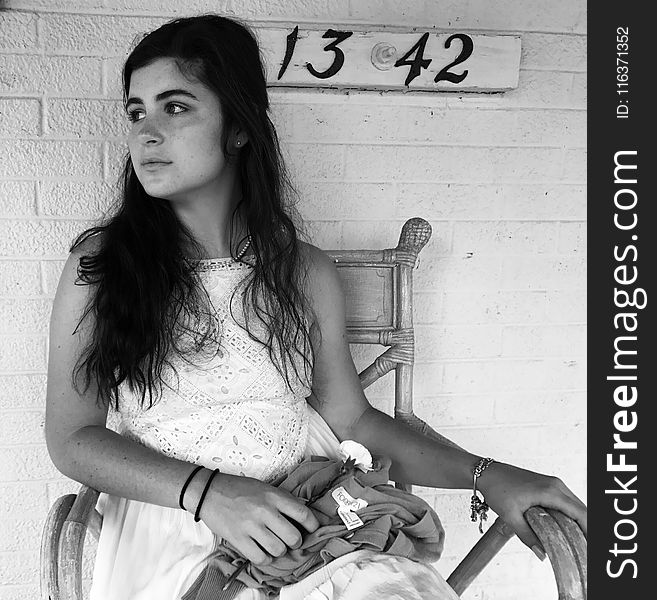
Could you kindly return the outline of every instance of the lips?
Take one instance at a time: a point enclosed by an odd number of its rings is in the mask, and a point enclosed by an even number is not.
[[[158,165],[162,165],[171,164],[171,161],[167,161],[163,159],[157,158],[151,158],[147,159],[144,159],[141,163],[142,166],[147,166],[151,165],[153,166]]]

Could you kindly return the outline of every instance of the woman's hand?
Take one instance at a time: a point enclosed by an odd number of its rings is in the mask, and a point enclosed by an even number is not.
[[[201,508],[200,517],[215,534],[229,542],[247,559],[253,564],[263,565],[271,562],[272,557],[282,556],[290,548],[298,548],[302,542],[302,535],[297,525],[301,526],[308,532],[313,532],[319,527],[319,523],[311,510],[289,492],[277,488],[253,478],[219,473],[214,479]]]
[[[540,506],[559,510],[576,521],[586,537],[587,531],[587,507],[558,477],[548,476],[503,463],[493,462],[480,476],[477,481],[477,487],[483,495],[486,502],[515,532],[522,541],[533,550],[536,546],[544,555],[544,549],[524,517],[524,512],[533,506]]]

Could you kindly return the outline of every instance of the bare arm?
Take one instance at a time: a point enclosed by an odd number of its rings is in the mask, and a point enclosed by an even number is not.
[[[85,394],[79,394],[72,385],[72,375],[75,362],[89,336],[90,322],[85,322],[74,332],[83,311],[90,286],[75,285],[78,255],[71,255],[65,265],[56,294],[51,317],[45,428],[47,446],[53,463],[66,476],[99,490],[119,496],[169,507],[177,507],[180,488],[193,467],[188,463],[167,457],[121,436],[106,428],[107,408],[96,406],[96,386],[94,381]],[[194,507],[207,474],[199,474],[190,487],[187,502]]]

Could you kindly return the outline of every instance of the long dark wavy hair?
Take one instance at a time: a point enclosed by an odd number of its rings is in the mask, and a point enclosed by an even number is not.
[[[242,297],[243,326],[253,339],[265,345],[274,364],[291,390],[291,374],[310,386],[313,356],[310,334],[312,311],[305,290],[307,266],[299,247],[300,224],[294,206],[297,196],[285,167],[277,135],[268,113],[269,105],[263,61],[254,34],[242,23],[215,14],[172,20],[145,36],[131,52],[123,67],[123,93],[126,101],[132,72],[162,57],[174,58],[183,73],[196,78],[218,96],[222,109],[223,123],[222,146],[227,160],[237,160],[242,196],[230,219],[231,256],[246,239],[235,239],[233,226],[239,216],[251,235],[252,266]],[[119,388],[125,381],[149,408],[160,398],[163,370],[171,366],[170,352],[189,358],[200,349],[219,344],[210,316],[209,298],[200,283],[190,255],[200,256],[201,248],[175,214],[169,202],[148,195],[137,178],[129,154],[125,161],[119,201],[110,215],[78,236],[70,249],[83,252],[78,265],[78,283],[92,286],[80,325],[90,313],[94,318],[88,345],[83,349],[73,373],[75,386],[80,377],[86,391],[93,380],[98,383],[97,402],[119,409]],[[234,124],[247,133],[248,141],[237,156],[229,152],[229,134]],[[266,335],[255,336],[252,319],[257,319]],[[192,336],[194,344],[182,342]]]

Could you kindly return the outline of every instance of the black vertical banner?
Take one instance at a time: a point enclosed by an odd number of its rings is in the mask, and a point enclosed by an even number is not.
[[[648,13],[649,3],[629,2],[589,2],[588,7],[588,263],[588,424],[588,506],[590,514],[588,533],[588,561],[589,597],[595,599],[641,597],[640,590],[651,589],[655,570],[652,534],[655,506],[650,490],[657,477],[651,456],[656,456],[657,425],[653,407],[656,398],[657,334],[654,315],[657,298],[655,284],[657,265],[654,181],[657,177],[655,154],[657,123],[654,109],[657,85],[657,32]]]

